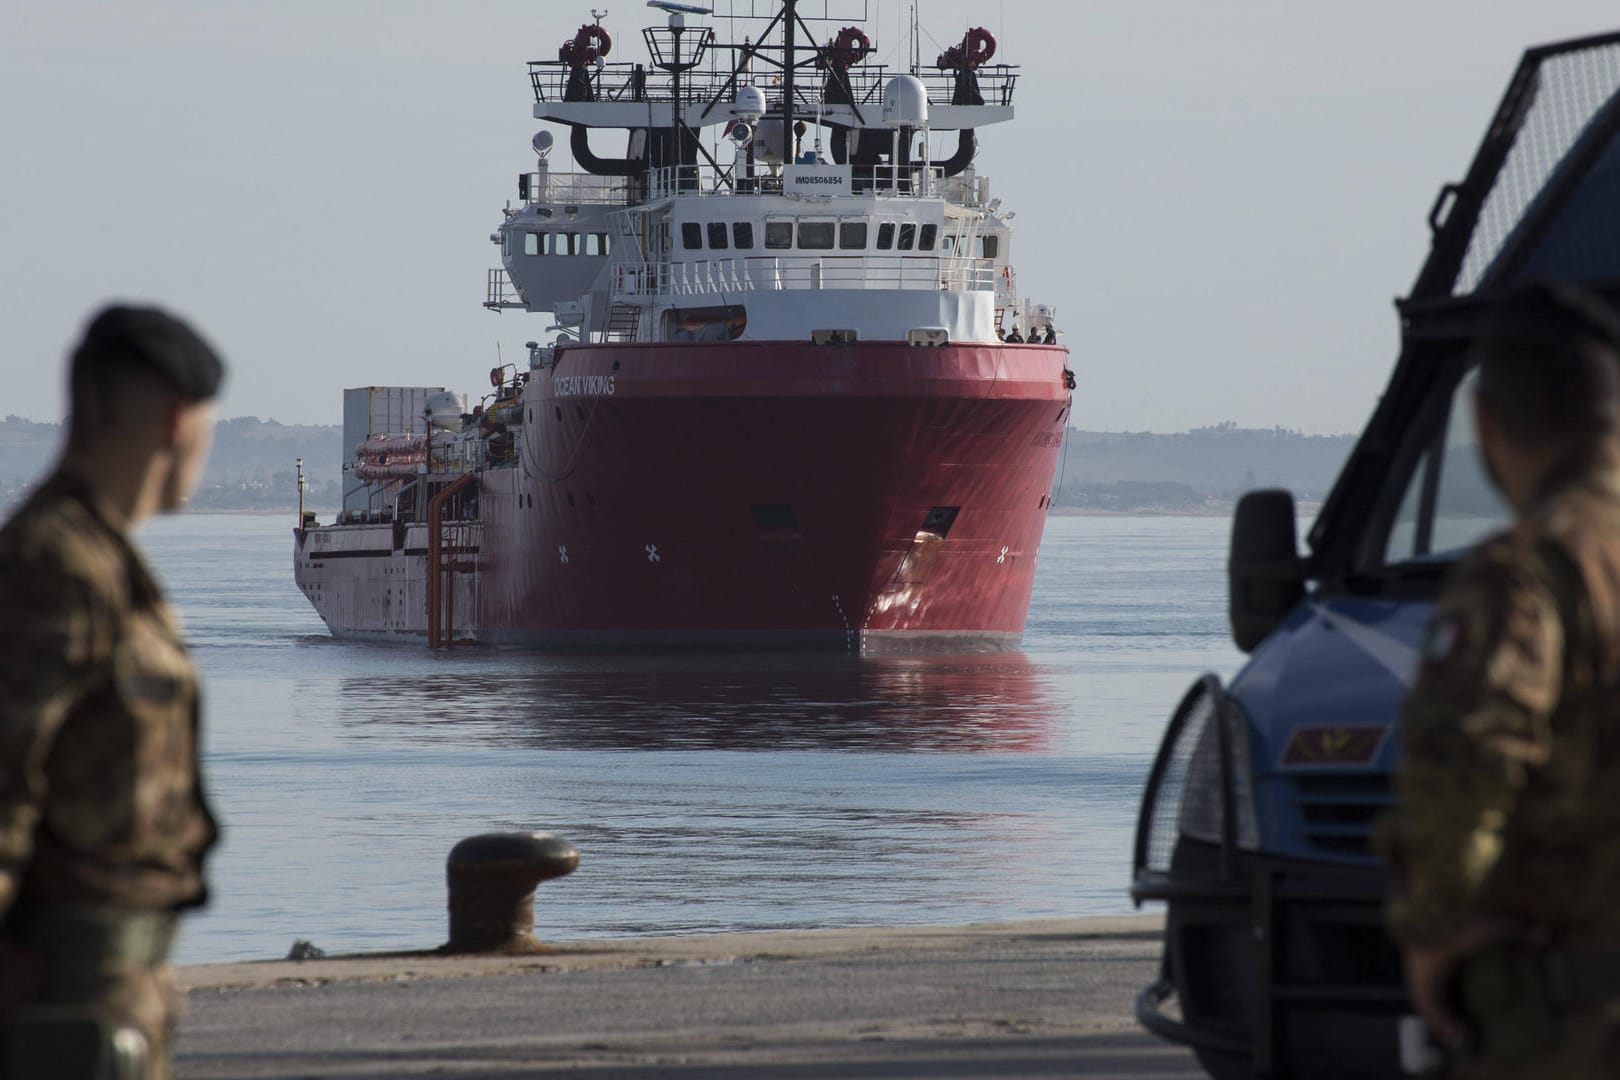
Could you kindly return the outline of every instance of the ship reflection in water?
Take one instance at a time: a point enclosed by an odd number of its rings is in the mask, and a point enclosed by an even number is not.
[[[342,684],[350,733],[373,734],[384,725],[390,738],[410,737],[411,731],[439,742],[451,734],[443,726],[456,726],[455,738],[559,750],[703,750],[1034,751],[1050,744],[1056,711],[1042,672],[1021,653],[955,657],[863,659],[831,655],[708,655],[577,658],[562,663],[488,656],[498,663],[478,664],[478,656],[463,657],[453,673],[425,675],[404,684],[379,685],[374,679],[351,677]]]
[[[1193,671],[1231,667],[1224,622],[1224,520],[1054,518],[1041,551],[1041,581],[1022,653],[906,657],[728,654],[553,656],[472,648],[441,651],[334,643],[284,574],[285,523],[246,515],[163,517],[142,536],[184,616],[206,684],[205,770],[226,838],[210,869],[213,903],[186,922],[179,955],[186,962],[279,957],[300,937],[331,951],[433,947],[445,934],[444,857],[458,839],[487,830],[546,829],[568,836],[583,852],[578,872],[541,888],[536,906],[539,933],[553,939],[795,927],[945,923],[1128,912],[1129,845],[1140,791],[1165,715]]]
[[[298,738],[229,713],[234,749],[212,755],[216,798],[233,826],[218,866],[219,902],[192,923],[186,959],[273,955],[322,926],[321,947],[346,949],[432,946],[443,935],[443,858],[457,838],[489,830],[545,829],[566,835],[583,852],[580,871],[543,889],[538,902],[540,932],[568,938],[889,923],[944,923],[1122,908],[1115,874],[1097,876],[1093,867],[1124,849],[1124,808],[1140,786],[1139,758],[1076,760],[1061,730],[1069,709],[1048,670],[1022,654],[916,658],[702,655],[555,658],[470,648],[445,656],[304,638],[290,705]],[[266,880],[258,838],[272,821],[275,846],[296,848],[302,888]],[[1076,827],[1076,807],[1095,802],[1100,812],[1087,828]],[[252,895],[238,891],[251,880],[269,887]],[[214,683],[243,682],[240,668]]]

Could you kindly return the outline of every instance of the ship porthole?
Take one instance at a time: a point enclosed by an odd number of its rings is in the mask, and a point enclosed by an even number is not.
[[[554,407],[554,411],[556,420],[560,421],[562,417],[560,406],[556,406],[558,407]]]
[[[527,411],[527,422],[532,425],[533,422],[533,409],[531,406]]]

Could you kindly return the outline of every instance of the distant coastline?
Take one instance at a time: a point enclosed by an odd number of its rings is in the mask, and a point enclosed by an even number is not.
[[[1282,428],[1250,429],[1227,423],[1171,435],[1069,430],[1054,487],[1054,513],[1089,513],[1226,515],[1244,492],[1260,488],[1289,489],[1301,503],[1320,502],[1326,495],[1355,443],[1353,435],[1313,436]]]
[[[1176,434],[1068,430],[1053,487],[1052,513],[1062,515],[1224,516],[1243,492],[1261,487],[1287,488],[1302,504],[1323,499],[1356,440],[1352,435],[1313,436],[1282,428],[1250,429],[1227,423]],[[219,422],[209,465],[191,507],[199,511],[296,511],[295,460],[302,458],[306,480],[305,506],[336,506],[342,501],[342,433],[339,425],[287,425],[254,417],[238,417]],[[56,455],[62,434],[61,425],[10,417],[0,420],[0,506],[15,502],[42,476]]]

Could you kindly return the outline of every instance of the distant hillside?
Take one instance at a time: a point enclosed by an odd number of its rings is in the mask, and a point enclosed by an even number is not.
[[[1254,487],[1282,486],[1307,501],[1323,498],[1354,443],[1354,436],[1311,436],[1280,429],[1242,429],[1228,424],[1172,435],[1068,431],[1053,500],[1058,511],[1197,513],[1224,512],[1239,494]],[[303,457],[311,505],[333,508],[341,501],[342,436],[337,425],[286,425],[254,416],[222,420],[216,427],[214,448],[194,505],[214,509],[295,507],[294,461]],[[12,501],[47,469],[58,452],[62,427],[10,417],[0,422],[0,502]]]
[[[1223,510],[1243,492],[1259,487],[1285,487],[1303,501],[1319,500],[1326,494],[1356,440],[1353,435],[1313,436],[1282,429],[1241,429],[1230,423],[1173,435],[1068,431],[1053,501],[1058,510],[1195,512]]]
[[[302,457],[306,483],[306,504],[326,508],[341,504],[341,465],[343,458],[341,427],[334,425],[283,425],[273,420],[262,421],[256,417],[238,417],[217,423],[214,444],[201,486],[192,504],[200,508],[297,508],[296,460]]]
[[[202,508],[296,508],[295,460],[303,457],[307,484],[306,499],[319,507],[335,507],[341,500],[341,428],[330,425],[286,425],[250,416],[219,421],[215,429],[213,450],[193,505]],[[11,416],[0,422],[0,502],[11,502],[44,473],[59,454],[64,432],[62,425],[34,422]]]

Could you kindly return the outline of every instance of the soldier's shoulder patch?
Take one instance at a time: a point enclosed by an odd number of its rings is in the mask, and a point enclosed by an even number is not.
[[[1462,619],[1457,616],[1442,614],[1429,623],[1422,646],[1422,656],[1427,663],[1443,663],[1454,654],[1463,640],[1465,628]]]

